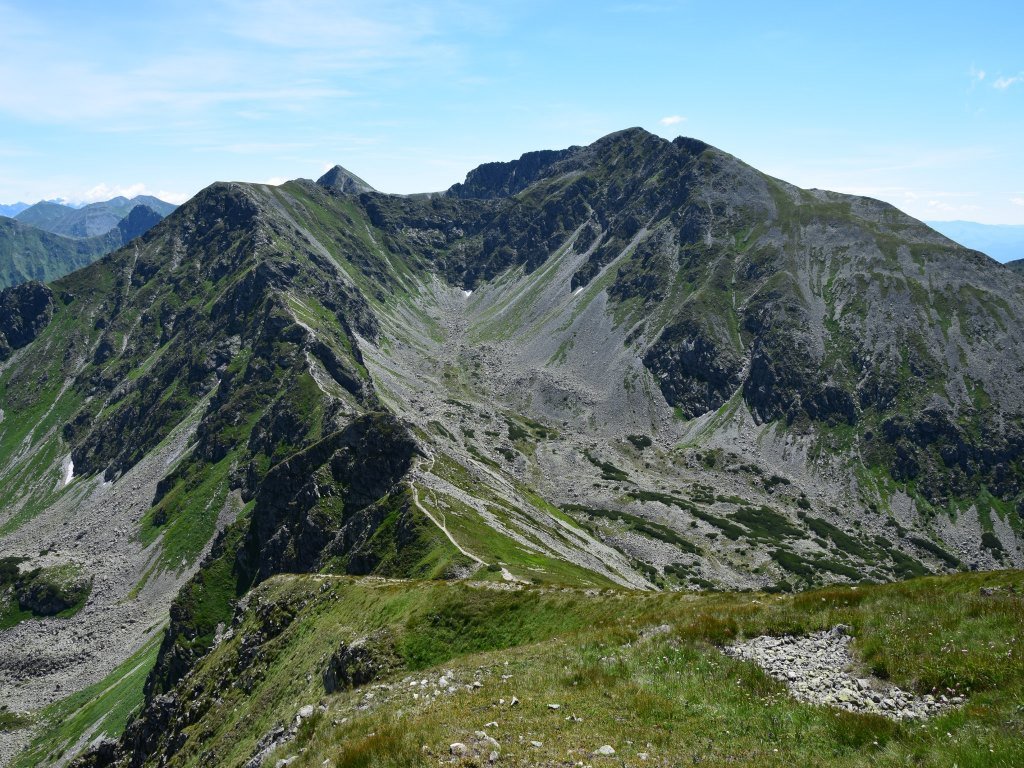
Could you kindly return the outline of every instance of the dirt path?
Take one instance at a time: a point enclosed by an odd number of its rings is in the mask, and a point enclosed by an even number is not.
[[[459,544],[448,530],[443,519],[440,521],[419,502],[418,489],[414,482],[411,486],[413,493],[414,502],[421,512],[429,518],[445,535],[458,551],[478,564],[482,567],[486,567],[487,563],[467,550]],[[426,470],[426,474],[433,470],[434,459],[430,460],[430,469]],[[422,465],[417,469],[422,470]]]

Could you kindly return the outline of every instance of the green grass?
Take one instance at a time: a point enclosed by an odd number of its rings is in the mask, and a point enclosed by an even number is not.
[[[234,450],[213,466],[199,463],[190,466],[179,482],[154,506],[143,517],[140,533],[141,542],[148,546],[159,538],[161,543],[161,565],[170,570],[179,570],[195,560],[214,534],[217,520],[224,506],[228,493],[228,475],[238,455]]]
[[[87,733],[95,737],[103,734],[112,739],[120,736],[130,716],[140,708],[143,702],[143,684],[156,659],[160,638],[158,634],[101,681],[63,700],[44,708],[38,717],[41,727],[29,746],[12,763],[12,768],[30,768],[59,759]]]
[[[705,511],[695,504],[670,494],[651,491],[642,490],[633,492],[629,495],[641,501],[656,501],[669,506],[675,506],[712,525],[717,528],[728,538],[732,540],[737,540],[746,534],[745,530],[726,519]]]
[[[805,534],[798,528],[791,524],[788,519],[766,506],[756,507],[744,506],[732,515],[731,519],[746,526],[754,537],[777,541],[785,537],[801,537]]]
[[[480,728],[501,742],[500,765],[609,765],[868,766],[1015,766],[1024,761],[1023,659],[1017,639],[1024,633],[1024,573],[1003,572],[931,577],[893,585],[830,588],[791,595],[640,593],[533,588],[510,592],[462,583],[371,582],[312,577],[277,577],[259,588],[235,637],[218,647],[183,686],[182,699],[206,714],[185,732],[187,740],[170,765],[197,766],[214,753],[222,766],[238,766],[249,757],[257,738],[281,722],[289,722],[301,704],[322,702],[330,708],[303,727],[296,742],[276,750],[267,763],[295,755],[293,766],[432,766],[448,761],[451,742],[471,743]],[[918,694],[950,689],[966,694],[968,703],[921,726],[799,703],[752,664],[724,657],[716,646],[740,637],[817,631],[841,623],[851,626],[855,649],[865,667]],[[390,685],[324,694],[319,674],[325,651],[385,627],[403,666],[381,680]],[[260,629],[260,617],[293,616],[240,667],[241,639]],[[444,675],[460,683],[457,693],[414,699],[406,675],[416,678]],[[615,747],[615,759],[594,758],[593,751],[605,743]],[[662,625],[667,631],[644,640],[644,628]],[[217,685],[223,679],[238,679],[242,685]],[[483,686],[467,689],[464,684],[475,679]],[[203,708],[216,695],[219,704]]]
[[[502,563],[517,577],[541,583],[601,586],[611,586],[607,578],[562,559],[544,554],[539,543],[535,547],[529,548],[492,527],[472,508],[453,497],[422,488],[418,491],[420,503],[442,521],[461,546],[489,564]],[[491,513],[504,518],[503,523],[507,528],[525,534],[514,522],[508,509],[491,505]]]
[[[592,508],[580,505],[571,504],[563,506],[566,510],[591,516],[595,518],[621,522],[629,529],[642,535],[674,545],[684,552],[698,554],[701,550],[695,545],[670,528],[661,524],[645,520],[629,513],[611,510]]]
[[[838,549],[844,552],[867,560],[873,557],[872,550],[854,537],[844,532],[823,519],[810,517],[802,514],[801,518],[811,531],[821,537],[831,539]]]
[[[590,463],[601,470],[601,475],[602,479],[617,482],[628,481],[629,477],[628,473],[610,462],[605,461],[592,455],[589,451],[584,451],[585,456]]]
[[[0,705],[0,732],[18,730],[31,724],[32,720],[30,717],[20,713],[9,711],[6,705]]]

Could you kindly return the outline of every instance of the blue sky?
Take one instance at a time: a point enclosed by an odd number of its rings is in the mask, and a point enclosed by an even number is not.
[[[142,3],[0,2],[0,203],[60,197],[82,202],[144,191],[178,203],[214,180],[272,181],[317,175],[339,162],[385,192],[443,190],[480,162],[513,158],[528,150],[584,144],[617,129],[637,125],[667,137],[695,135],[774,175],[801,185],[878,196],[921,218],[1024,224],[1024,3],[1016,2],[561,2],[280,2],[276,0]]]

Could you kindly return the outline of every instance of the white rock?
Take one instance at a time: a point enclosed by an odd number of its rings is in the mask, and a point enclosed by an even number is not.
[[[595,755],[602,756],[611,756],[615,754],[614,748],[609,745],[603,745],[595,751]]]

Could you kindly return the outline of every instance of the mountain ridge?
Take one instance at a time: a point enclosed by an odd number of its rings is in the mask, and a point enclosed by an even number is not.
[[[17,213],[15,218],[22,223],[62,236],[84,238],[102,235],[112,230],[137,206],[144,205],[163,217],[168,215],[177,207],[152,196],[140,195],[130,199],[120,196],[110,200],[93,203],[77,208],[55,202],[41,201]]]
[[[26,307],[7,361],[0,363],[0,532],[0,555],[32,557],[26,568],[61,557],[98,577],[127,562],[73,618],[37,636],[26,622],[13,629],[23,645],[0,668],[0,690],[35,708],[79,663],[84,647],[95,683],[157,636],[151,626],[108,626],[104,610],[123,615],[144,599],[148,616],[171,616],[151,661],[142,729],[178,711],[180,688],[219,642],[249,590],[285,572],[365,575],[619,589],[755,588],[782,592],[832,582],[888,581],[931,572],[1021,565],[1021,329],[1024,283],[983,255],[964,249],[880,201],[791,187],[696,139],[665,140],[632,128],[592,144],[483,166],[441,196],[395,196],[353,187],[343,168],[327,183],[213,184],[134,243],[55,283],[6,294]],[[127,741],[116,758],[142,764],[174,759],[182,744]],[[45,646],[53,670],[45,681],[28,682],[15,671]],[[116,498],[118,536],[106,540],[97,520]],[[82,531],[57,512],[74,498],[81,504]]]

